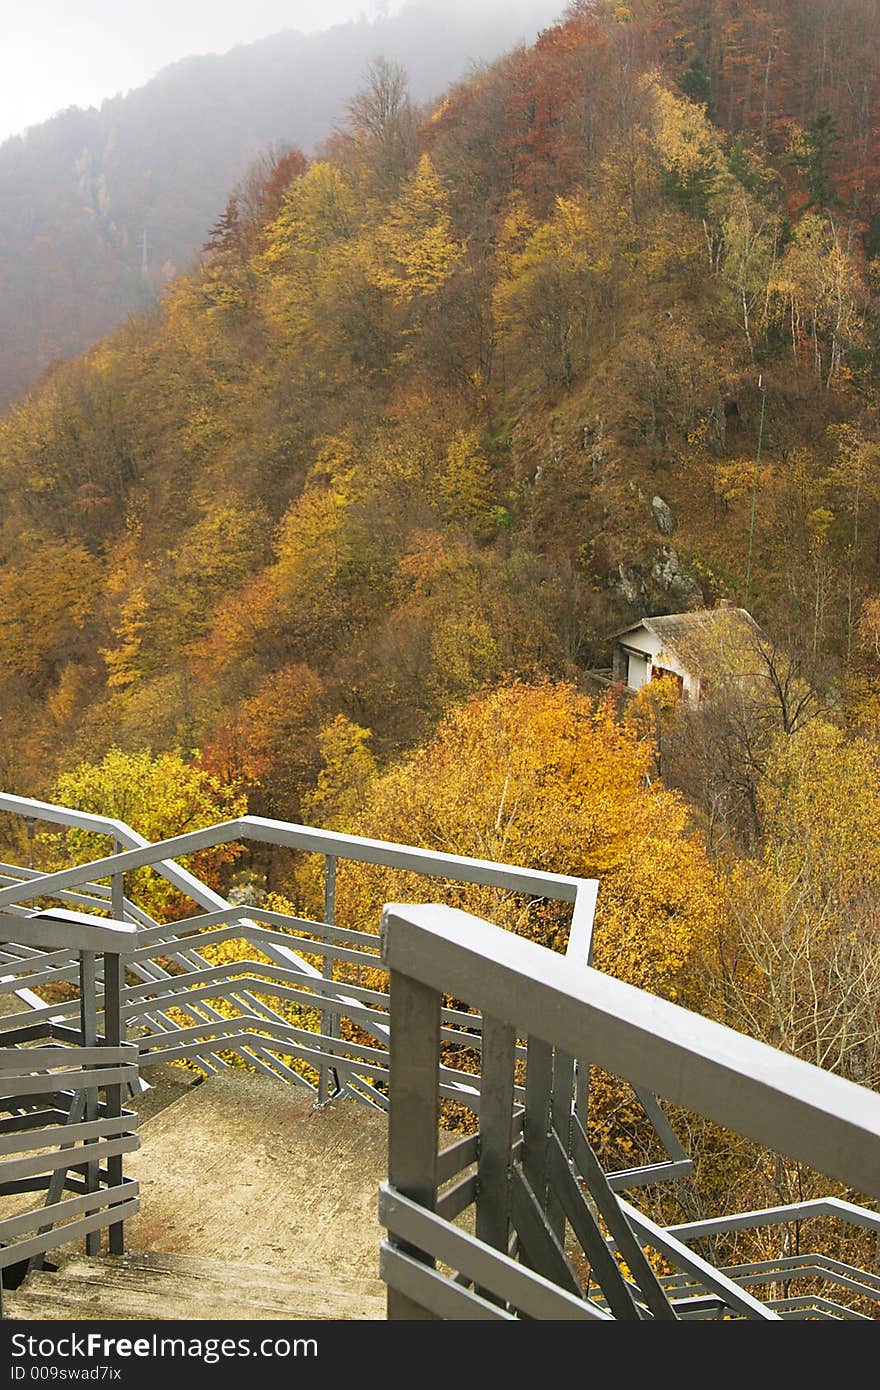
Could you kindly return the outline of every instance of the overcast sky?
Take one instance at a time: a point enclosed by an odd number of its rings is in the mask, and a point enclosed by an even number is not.
[[[199,53],[224,52],[238,43],[248,43],[287,27],[311,32],[364,14],[373,18],[378,11],[396,12],[404,0],[0,0],[0,141],[72,105],[87,106],[146,82],[161,68],[179,58]]]

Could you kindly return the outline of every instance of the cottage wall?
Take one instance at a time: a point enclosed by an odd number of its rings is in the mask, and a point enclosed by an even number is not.
[[[700,695],[700,680],[680,663],[672,652],[663,649],[661,638],[646,628],[638,628],[624,634],[617,645],[625,660],[618,664],[628,689],[637,691],[650,681],[652,669],[659,668],[681,677],[685,694],[696,701]]]

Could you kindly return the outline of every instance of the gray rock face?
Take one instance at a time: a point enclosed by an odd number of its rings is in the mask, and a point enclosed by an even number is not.
[[[676,607],[684,610],[702,603],[703,597],[701,588],[694,576],[684,568],[675,549],[671,547],[664,547],[651,567],[651,578],[669,597]]]
[[[651,509],[660,532],[665,536],[671,536],[676,527],[676,518],[672,509],[662,496],[656,494],[651,500]]]
[[[648,598],[648,591],[643,575],[635,566],[625,566],[622,562],[618,568],[619,577],[613,584],[628,603],[634,607],[644,607]]]
[[[664,614],[673,611],[685,611],[702,606],[704,602],[703,592],[697,579],[683,564],[677,551],[672,546],[664,546],[656,555],[650,566],[631,563],[620,562],[615,573],[608,578],[608,586],[617,592],[638,615]]]

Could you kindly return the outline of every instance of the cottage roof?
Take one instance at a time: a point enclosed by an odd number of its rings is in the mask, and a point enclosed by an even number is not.
[[[645,617],[612,635],[616,641],[643,628],[651,632],[662,642],[664,649],[668,650],[681,659],[692,655],[693,649],[685,650],[689,645],[687,639],[698,635],[711,637],[715,628],[720,640],[733,629],[751,638],[763,639],[765,635],[746,609],[723,605],[712,609],[704,609],[655,617]]]

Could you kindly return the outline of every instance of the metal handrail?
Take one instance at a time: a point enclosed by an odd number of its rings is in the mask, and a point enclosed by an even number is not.
[[[126,1000],[142,1000],[140,1012],[128,1008],[129,1021],[141,1023],[167,1043],[161,1054],[194,1061],[209,1073],[223,1067],[223,1041],[229,1042],[229,1030],[207,989],[206,962],[197,948],[219,938],[204,931],[222,921],[228,926],[227,938],[239,936],[266,952],[282,974],[276,997],[291,999],[297,982],[320,996],[320,1050],[304,1048],[294,1029],[287,1031],[295,1056],[317,1070],[319,1104],[330,1098],[331,1084],[356,1096],[384,1107],[384,1096],[372,1083],[384,1083],[386,1073],[365,1050],[362,1086],[344,1063],[333,1062],[341,1017],[356,1018],[367,1034],[387,1048],[389,1028],[376,1017],[365,1019],[360,989],[333,982],[336,963],[360,960],[377,969],[381,963],[345,946],[330,947],[340,934],[333,928],[337,864],[346,859],[458,882],[481,885],[572,904],[569,950],[586,960],[591,950],[597,885],[595,881],[246,815],[151,844],[120,820],[0,793],[0,811],[113,837],[115,853],[51,873],[23,871],[19,882],[11,878],[15,866],[5,865],[0,895],[0,912],[24,912],[22,904],[53,899],[91,906],[81,889],[99,897],[109,892],[96,881],[109,876],[118,910],[140,925],[139,942],[156,944],[156,950],[138,950],[134,965],[145,987],[129,986]],[[230,903],[174,861],[178,858],[234,842],[257,842],[322,855],[325,861],[324,923],[304,924],[322,936],[324,944],[266,932],[255,924],[266,920],[288,933],[304,925],[297,919]],[[202,913],[162,928],[123,896],[124,873],[149,866],[188,896]],[[258,998],[258,980],[236,980],[233,965],[215,977],[219,995],[257,1020],[284,1026],[282,1017]],[[244,1059],[292,1084],[303,1084],[303,1077],[285,1064],[277,1050],[241,1042],[241,1033],[233,1032],[234,1048]],[[204,1020],[202,1031],[180,1029],[176,1045],[166,1041],[176,1025],[163,1010],[173,993],[188,994],[192,1017]],[[473,1078],[457,1081],[447,1078],[448,1091],[475,1108],[479,1097]],[[171,980],[155,956],[170,954],[182,973]],[[24,980],[18,992],[28,1007],[45,1013]],[[149,985],[159,979],[169,979],[164,1000]],[[323,956],[323,966],[316,967],[305,954]],[[150,1043],[141,1044],[146,1058]]]
[[[577,1057],[867,1194],[880,1197],[880,1095],[456,909],[440,905],[388,905],[382,913],[382,955],[391,977],[391,1051],[389,1175],[380,1206],[389,1234],[382,1257],[391,1317],[503,1317],[511,1296],[507,1266],[511,1226],[531,1268],[556,1283],[558,1295],[584,1297],[588,1316],[608,1307],[621,1317],[734,1317],[862,1316],[819,1296],[759,1300],[747,1290],[749,1284],[771,1283],[770,1272],[778,1267],[780,1279],[817,1277],[880,1300],[880,1281],[838,1261],[815,1255],[801,1262],[716,1267],[685,1244],[704,1235],[831,1215],[879,1231],[877,1214],[831,1199],[666,1228],[622,1198],[598,1163],[572,1095],[571,1059]],[[476,1145],[463,1155],[478,1166],[472,1181],[457,1176],[464,1164],[441,1163],[437,1150],[440,1003],[447,992],[481,1009],[484,1032],[483,1102]],[[562,1243],[568,1220],[603,1292],[599,1299],[586,1297]],[[522,1143],[514,1119],[515,1042],[528,1039]],[[476,1206],[476,1236],[458,1233],[453,1244],[468,1257],[452,1263],[446,1227],[469,1203]],[[659,1281],[643,1253],[642,1246],[651,1246],[682,1273]],[[480,1288],[469,1289],[434,1267],[439,1259],[464,1272],[479,1267]],[[546,1316],[571,1316],[542,1288]],[[581,1179],[609,1233],[603,1235],[576,1179]],[[608,1250],[618,1250],[631,1274],[625,1277]],[[440,1185],[455,1175],[455,1187],[438,1196]],[[512,1313],[529,1311],[517,1294]],[[414,1207],[433,1213],[430,1221],[417,1218]]]
[[[587,966],[576,966],[571,960],[462,911],[442,905],[389,905],[382,916],[383,957],[389,969],[438,991],[455,994],[479,1007],[481,1012],[547,1042],[573,1056],[583,1056],[609,1072],[646,1087],[669,1100],[873,1196],[880,1197],[880,1095]]]
[[[580,948],[585,954],[589,950],[597,886],[596,881],[356,836],[248,815],[150,844],[121,822],[22,798],[0,795],[0,810],[113,835],[122,843],[137,841],[128,850],[42,876],[39,881],[40,895],[45,897],[95,879],[144,867],[154,868],[199,903],[208,895],[212,906],[227,908],[230,904],[172,861],[204,850],[241,841],[281,846],[334,858],[370,863],[460,882],[503,889],[571,903]],[[34,897],[32,882],[0,888],[0,907]]]

